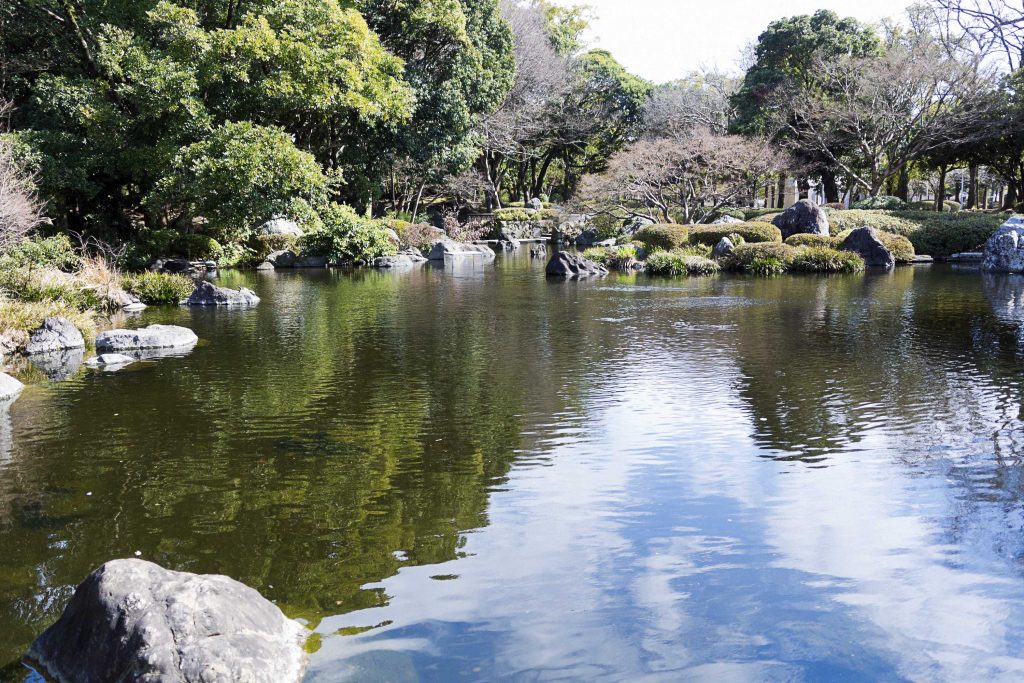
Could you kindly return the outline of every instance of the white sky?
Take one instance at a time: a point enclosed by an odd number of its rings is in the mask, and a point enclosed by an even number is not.
[[[734,72],[742,48],[760,34],[770,22],[783,17],[813,13],[819,9],[831,9],[843,17],[852,16],[864,22],[875,22],[886,17],[900,18],[911,0],[556,0],[562,5],[585,4],[591,6],[596,17],[593,23],[592,46],[607,49],[632,72],[658,83],[673,80],[705,66]]]

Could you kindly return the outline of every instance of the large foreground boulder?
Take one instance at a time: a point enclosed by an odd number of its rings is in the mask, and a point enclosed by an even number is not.
[[[485,260],[491,260],[495,258],[495,253],[491,248],[485,245],[479,245],[460,242],[451,239],[445,238],[433,242],[428,258],[432,261],[443,261],[446,257],[467,258],[479,258]]]
[[[828,218],[823,209],[810,200],[800,200],[773,219],[772,223],[781,230],[783,240],[793,235],[803,233],[830,236],[830,227]]]
[[[36,639],[27,653],[28,660],[52,678],[60,682],[145,681],[164,683],[204,683],[245,681],[249,683],[293,683],[300,680],[306,661],[303,646],[307,629],[286,617],[278,608],[253,589],[228,577],[171,571],[140,559],[111,560],[94,571],[79,585],[59,620]]]
[[[840,246],[841,250],[854,252],[860,255],[868,267],[879,267],[890,269],[895,266],[895,259],[893,254],[886,248],[877,231],[873,228],[863,227],[853,230],[844,240]]]
[[[164,349],[188,347],[198,343],[198,337],[189,329],[179,326],[155,324],[147,327],[133,330],[123,329],[115,329],[103,332],[98,335],[95,344],[98,351],[103,352],[118,352],[151,349]]]
[[[184,303],[190,306],[219,306],[223,305],[244,306],[256,306],[260,301],[259,297],[251,290],[243,287],[237,290],[216,286],[208,281],[201,281],[194,291]]]
[[[20,381],[5,373],[0,373],[0,402],[9,402],[16,398],[25,387]]]
[[[553,277],[580,278],[606,275],[609,271],[603,266],[578,255],[565,252],[557,252],[550,260],[546,266],[546,274]]]
[[[987,240],[984,248],[982,260],[982,270],[993,272],[1024,273],[1024,216],[1013,216],[1000,226]]]
[[[30,339],[24,350],[26,355],[33,355],[53,353],[69,349],[85,349],[85,339],[74,323],[67,319],[62,317],[51,316],[44,319],[42,325],[30,334]]]

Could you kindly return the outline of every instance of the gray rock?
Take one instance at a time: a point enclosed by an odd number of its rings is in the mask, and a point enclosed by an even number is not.
[[[123,366],[135,362],[135,358],[130,356],[114,353],[106,353],[93,357],[84,363],[87,367]]]
[[[401,239],[396,231],[392,228],[386,228],[385,232],[388,236],[389,239],[394,245],[399,246],[401,245]]]
[[[546,245],[542,244],[536,244],[531,246],[529,252],[531,258],[542,258],[546,257],[547,250]]]
[[[75,375],[81,366],[85,353],[85,348],[71,348],[33,355],[28,358],[34,366],[46,375],[51,382],[62,382]]]
[[[722,237],[712,250],[712,258],[717,259],[727,257],[733,253],[735,246],[731,240],[727,237]]]
[[[71,321],[62,317],[47,317],[39,328],[31,333],[29,342],[26,346],[24,351],[26,355],[32,355],[50,353],[67,349],[85,348],[85,341],[83,335]]]
[[[543,205],[542,201],[538,198],[531,198],[526,204],[526,208],[538,211],[542,209]]]
[[[616,246],[616,239],[607,239],[602,241],[596,242],[594,246],[607,248]]]
[[[171,274],[180,274],[194,272],[194,267],[191,261],[184,259],[161,259],[156,260],[148,266],[148,270],[155,272],[161,272]]]
[[[96,341],[96,347],[98,351],[118,352],[151,349],[165,349],[189,347],[197,343],[198,339],[194,332],[186,328],[177,326],[156,324],[134,330],[122,329],[115,329],[103,332],[98,335]]]
[[[628,235],[633,235],[644,227],[655,224],[655,221],[649,218],[637,216],[633,218],[625,223],[623,227],[623,232]]]
[[[581,278],[593,276],[603,276],[609,272],[606,268],[581,256],[565,252],[557,252],[546,265],[546,274],[553,277],[576,278]]]
[[[839,249],[858,253],[864,260],[866,265],[870,267],[879,267],[890,269],[895,266],[895,259],[892,253],[885,247],[876,230],[872,228],[862,227],[853,230],[840,245]]]
[[[261,235],[288,235],[296,237],[302,236],[303,232],[296,222],[285,218],[274,218],[261,225],[256,232]]]
[[[745,222],[741,219],[726,215],[723,215],[711,223],[721,225],[725,224],[732,224],[741,223]]]
[[[411,268],[414,264],[411,258],[405,255],[401,255],[377,257],[373,262],[373,267],[380,269],[392,269]]]
[[[1013,216],[1001,225],[989,238],[986,242],[982,257],[982,269],[989,272],[999,272],[1020,273],[1024,272],[1024,216]]]
[[[272,271],[276,270],[275,265],[268,260],[259,264],[256,268],[257,271]]]
[[[207,280],[199,283],[197,287],[184,304],[191,306],[256,306],[260,301],[259,297],[251,290],[244,287],[237,290],[221,287],[217,287]]]
[[[6,402],[13,401],[20,394],[24,387],[22,383],[13,377],[5,373],[0,373],[0,402]]]
[[[783,239],[799,233],[816,234],[827,236],[831,233],[828,218],[823,209],[810,200],[800,200],[773,219],[772,223],[781,230]]]
[[[427,258],[423,256],[421,252],[414,248],[409,248],[399,252],[399,254],[408,258],[414,263],[422,263],[427,261]]]
[[[314,256],[302,256],[304,257],[299,257],[294,260],[292,267],[297,268],[325,268],[328,264],[328,260],[326,257]]]
[[[495,254],[489,246],[464,243],[445,238],[433,242],[428,258],[432,261],[441,261],[447,257],[464,258],[476,258],[486,260],[491,260],[495,258]]]
[[[510,230],[502,228],[500,235],[500,242],[503,248],[507,251],[512,251],[519,248],[521,244],[516,235]]]
[[[286,618],[278,608],[253,589],[226,576],[194,574],[167,570],[153,563],[133,558],[105,562],[79,585],[59,620],[45,631],[32,643],[26,657],[54,680],[69,682],[104,681],[146,681],[165,683],[293,683],[299,681],[307,661],[302,645],[308,632],[297,622]]]
[[[597,240],[598,232],[595,228],[587,228],[580,233],[575,239],[575,245],[582,248],[593,246]]]

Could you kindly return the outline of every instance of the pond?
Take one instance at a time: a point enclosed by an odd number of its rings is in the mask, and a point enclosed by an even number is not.
[[[264,301],[249,311],[150,309],[137,321],[187,324],[203,341],[188,355],[139,363],[114,373],[80,371],[65,382],[29,385],[0,428],[0,679],[25,680],[18,659],[36,635],[57,617],[76,584],[107,558],[139,556],[173,569],[228,575],[252,586],[316,630],[307,681],[600,680],[972,680],[1024,677],[1024,413],[1024,278],[983,276],[938,265],[843,277],[656,279],[622,275],[584,282],[551,282],[522,249],[490,266],[446,269],[427,266],[405,273],[354,272],[227,273],[223,283],[252,286]]]

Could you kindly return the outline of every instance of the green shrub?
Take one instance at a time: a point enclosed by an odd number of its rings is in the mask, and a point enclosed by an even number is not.
[[[524,222],[554,220],[558,217],[559,211],[552,209],[542,209],[538,211],[534,211],[523,208],[516,208],[504,208],[494,211],[493,215],[495,220],[503,222]]]
[[[974,250],[982,246],[1005,219],[1003,215],[968,212],[946,213],[904,211],[905,212],[888,212],[884,219],[890,223],[877,229],[907,237],[917,254],[926,254],[939,258],[944,258],[956,253]]]
[[[949,200],[943,202],[945,211],[952,213],[961,212],[962,206],[960,202]]]
[[[806,246],[813,247],[827,247],[832,246],[835,242],[835,238],[823,235],[807,233],[798,233],[791,236],[785,240],[785,244],[796,247]]]
[[[384,223],[390,226],[398,234],[401,244],[407,246],[422,250],[429,249],[432,243],[439,236],[436,230],[432,225],[425,223],[412,223],[408,222],[391,220]]]
[[[913,202],[908,205],[908,209],[915,211],[935,211],[935,200]],[[959,212],[962,208],[961,203],[950,200],[944,200],[943,204],[942,212],[954,213]]]
[[[876,230],[877,234],[885,247],[891,252],[897,262],[906,263],[913,262],[915,255],[915,249],[911,241],[905,236],[884,231]],[[852,230],[848,229],[839,233],[832,238],[834,246],[838,248],[842,243],[848,237]]]
[[[791,271],[814,273],[852,273],[862,271],[865,267],[863,259],[857,254],[852,252],[839,250],[825,246],[811,246],[800,250],[794,258],[789,267]]]
[[[906,202],[899,198],[894,196],[878,195],[880,196],[870,197],[852,204],[850,208],[861,210],[902,210],[906,209]]]
[[[223,254],[223,249],[218,241],[209,236],[195,233],[180,233],[173,242],[174,255],[179,255],[192,260],[218,260]]]
[[[688,244],[676,250],[679,253],[685,255],[696,256],[704,258],[711,258],[712,248],[710,245],[696,243],[698,244]],[[739,240],[743,240],[740,236]]]
[[[619,270],[624,271],[633,270],[637,263],[638,255],[637,247],[631,244],[622,246],[608,247],[592,247],[581,253],[583,257],[600,264],[612,270]]]
[[[1,258],[9,263],[8,267],[26,268],[52,268],[64,271],[72,271],[77,269],[81,262],[80,257],[68,237],[63,234],[45,238],[30,238],[13,245]]]
[[[741,220],[746,220],[745,212],[743,209],[731,208],[722,208],[717,211],[714,217],[716,219],[723,217],[729,217]]]
[[[293,235],[283,234],[269,234],[265,235],[255,235],[248,241],[247,246],[252,252],[252,262],[261,263],[272,253],[285,250],[298,251],[298,238]]]
[[[860,227],[870,227],[877,230],[899,234],[904,234],[904,231],[911,231],[917,227],[916,223],[900,217],[904,212],[897,213],[890,212],[852,209],[847,211],[835,212],[829,216],[830,230],[833,235]]]
[[[652,275],[674,276],[681,275],[700,276],[709,275],[719,272],[720,266],[715,261],[699,256],[688,254],[680,250],[658,251],[650,254],[645,261],[645,271]]]
[[[176,304],[191,295],[196,286],[192,279],[183,275],[154,272],[142,272],[142,273],[122,275],[121,286],[128,292],[134,295],[147,305]]]
[[[714,246],[724,237],[728,237],[732,235],[740,235],[746,243],[781,242],[782,238],[780,230],[769,223],[757,222],[742,223],[715,225],[700,225],[690,226],[690,234],[689,238],[691,243]]]
[[[846,210],[846,206],[841,202],[831,202],[820,205],[823,209],[834,210]]]
[[[748,272],[754,272],[752,269],[756,261],[769,261],[781,263],[784,270],[794,259],[801,249],[778,242],[764,242],[760,243],[745,244],[735,248],[732,253],[724,261],[724,267],[730,270]]]
[[[671,250],[682,246],[687,243],[689,231],[687,226],[676,224],[654,224],[643,227],[635,234],[634,239],[653,249]]]
[[[350,207],[333,203],[320,212],[317,226],[305,234],[298,242],[303,255],[324,257],[333,262],[344,261],[357,261],[368,262],[378,257],[397,254],[397,247],[390,238],[387,232],[387,227],[383,222],[369,220],[361,217]]]

